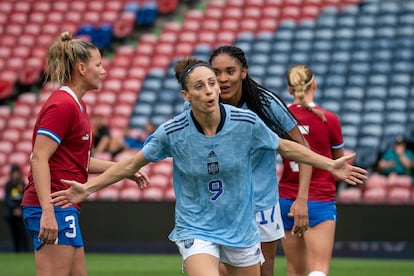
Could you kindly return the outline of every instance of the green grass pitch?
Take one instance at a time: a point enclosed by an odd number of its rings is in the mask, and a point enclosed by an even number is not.
[[[87,253],[86,256],[89,276],[111,276],[118,275],[127,276],[131,275],[154,276],[180,276],[187,275],[181,272],[181,257],[178,255],[164,255],[124,254],[111,254]],[[330,275],[335,276],[388,276],[392,275],[405,276],[414,275],[414,261],[409,260],[369,259],[334,258],[332,261]],[[0,253],[0,274],[11,276],[28,276],[35,275],[34,262],[34,258],[33,254],[22,254]],[[286,275],[286,266],[284,257],[277,256],[276,260],[275,275]]]

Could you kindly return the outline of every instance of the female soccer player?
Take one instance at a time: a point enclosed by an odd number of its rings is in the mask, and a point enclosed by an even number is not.
[[[61,179],[68,178],[83,182],[87,180],[88,173],[101,173],[114,163],[96,159],[90,157],[92,142],[92,135],[85,104],[81,99],[88,90],[97,89],[105,73],[101,60],[101,56],[98,48],[89,42],[77,39],[72,39],[70,33],[64,31],[61,35],[61,40],[52,44],[48,52],[46,68],[47,77],[64,85],[51,95],[42,108],[37,118],[33,136],[33,148],[30,160],[31,166],[28,185],[26,185],[22,202],[24,219],[26,227],[30,233],[34,244],[37,275],[69,275],[78,276],[87,275],[82,238],[78,222],[78,218],[80,206],[76,205],[66,209],[55,207],[50,202],[50,193],[68,188],[68,186],[61,183]],[[144,173],[137,180],[142,187],[147,186],[149,179]],[[128,175],[133,176],[134,172]]]
[[[288,157],[301,162],[307,162],[329,171],[353,184],[364,182],[367,172],[363,169],[349,165],[346,161],[354,156],[348,156],[336,161],[316,154],[297,143],[281,139],[268,128],[256,114],[250,111],[219,103],[220,88],[214,72],[208,64],[193,57],[187,57],[177,62],[175,67],[176,77],[182,87],[181,91],[183,98],[191,103],[191,107],[171,120],[164,123],[148,138],[142,150],[130,157],[120,161],[102,174],[83,185],[77,181],[63,181],[73,187],[67,190],[53,193],[51,202],[64,207],[81,202],[91,194],[129,175],[149,162],[155,162],[168,157],[173,157],[174,179],[174,189],[176,197],[175,226],[169,237],[178,247],[183,259],[185,269],[190,276],[197,275],[219,276],[219,262],[225,263],[228,274],[239,276],[260,276],[260,264],[264,260],[260,248],[260,236],[255,219],[254,198],[252,179],[251,152],[259,150],[278,150]]]
[[[313,169],[308,201],[309,221],[309,229],[300,237],[288,234],[292,230],[293,222],[290,212],[291,205],[298,192],[298,174],[296,162],[285,157],[283,161],[284,167],[283,174],[279,183],[280,201],[286,237],[282,242],[287,261],[288,275],[293,276],[305,275],[309,270],[309,276],[324,276],[328,274],[334,240],[336,217],[335,197],[336,193],[336,179],[332,174],[317,168]],[[312,150],[329,158],[337,159],[344,156],[344,146],[340,122],[336,115],[315,105],[313,101],[317,86],[314,74],[308,66],[299,64],[290,68],[287,74],[288,91],[295,98],[289,109],[296,117]]]
[[[296,121],[290,113],[286,105],[273,93],[257,83],[248,75],[246,56],[240,48],[230,45],[220,47],[214,50],[210,58],[210,63],[216,74],[221,91],[220,98],[222,102],[253,111],[263,120],[268,127],[281,137],[294,140],[303,145],[308,146],[297,126]],[[280,210],[276,169],[276,157],[272,151],[258,151],[253,154],[253,178],[256,206],[256,218],[261,234],[261,247],[265,260],[261,268],[261,276],[270,276],[274,274],[274,263],[278,240],[285,236]],[[300,164],[300,190],[291,211],[295,216],[295,225],[291,231],[300,235],[306,230],[308,225],[307,202],[308,191],[312,168],[304,164]],[[222,269],[221,276],[226,275],[226,270]]]

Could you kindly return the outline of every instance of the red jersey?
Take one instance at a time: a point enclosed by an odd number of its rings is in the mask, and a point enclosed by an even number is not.
[[[307,110],[298,104],[292,104],[289,109],[297,119],[299,128],[309,144],[310,148],[315,152],[330,158],[332,158],[332,150],[344,147],[340,122],[337,116],[333,113],[323,109],[313,104],[313,108],[320,110],[325,114],[327,120],[325,124],[319,116],[311,111]],[[327,171],[316,168],[313,168],[308,198],[309,201],[335,201],[336,191],[336,180],[334,175]],[[299,184],[299,170],[298,163],[285,158],[283,158],[283,173],[279,183],[279,193],[281,198],[296,200]]]
[[[45,135],[56,142],[58,146],[52,157],[50,158],[49,163],[51,178],[51,192],[67,189],[70,186],[62,184],[60,179],[74,180],[84,184],[87,180],[89,159],[92,145],[91,129],[85,103],[78,101],[74,93],[67,87],[62,87],[61,89],[54,91],[43,106],[38,115],[33,134],[32,145],[38,135]],[[31,206],[40,206],[36,192],[31,171],[30,170],[28,184],[26,185],[22,201],[22,205]]]

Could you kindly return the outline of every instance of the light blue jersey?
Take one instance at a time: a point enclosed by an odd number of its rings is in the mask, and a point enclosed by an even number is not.
[[[260,241],[258,228],[255,220],[254,195],[252,182],[251,153],[260,149],[272,150],[274,155],[279,144],[279,137],[272,132],[253,112],[228,105],[220,104],[222,121],[215,136],[206,137],[191,114],[191,110],[186,110],[175,118],[161,125],[147,140],[143,149],[143,153],[146,159],[153,162],[161,160],[167,157],[173,157],[173,165],[174,169],[173,178],[176,198],[175,221],[175,227],[168,237],[173,241],[177,241],[196,238],[228,246],[250,247]]]
[[[264,149],[257,149],[252,156],[253,180],[256,205],[256,211],[262,211],[273,207],[277,203],[279,198],[277,174],[276,173],[276,156],[275,152]],[[277,121],[284,126],[286,132],[291,131],[295,126],[297,122],[290,114],[288,110],[282,102],[271,92],[262,89],[261,98],[260,96],[261,103],[272,121]],[[240,108],[248,109],[247,104],[243,103]]]

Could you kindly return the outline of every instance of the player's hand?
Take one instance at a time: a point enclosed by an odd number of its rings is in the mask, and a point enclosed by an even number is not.
[[[303,236],[304,233],[308,228],[309,221],[308,216],[307,200],[301,199],[296,199],[293,203],[291,207],[290,211],[288,214],[289,217],[294,217],[294,225],[292,231],[292,235],[296,235],[296,233],[299,237]]]
[[[128,178],[132,180],[137,184],[140,189],[144,189],[148,187],[150,183],[150,180],[148,176],[145,172],[141,171],[138,171],[132,176]]]
[[[58,228],[57,223],[53,209],[48,211],[43,210],[42,213],[40,221],[40,227],[39,231],[38,238],[43,244],[54,244],[57,238],[58,234]]]
[[[365,169],[355,166],[349,164],[349,161],[355,157],[355,153],[351,153],[353,154],[346,155],[342,157],[335,160],[334,161],[332,173],[339,179],[344,180],[347,184],[354,185],[360,185],[365,183],[367,179],[367,174],[369,173]]]
[[[84,185],[76,181],[64,180],[62,178],[61,182],[70,186],[72,186],[68,189],[64,190],[55,192],[51,194],[51,203],[57,206],[62,206],[60,207],[65,208],[81,202],[85,200],[89,194],[88,193]]]

